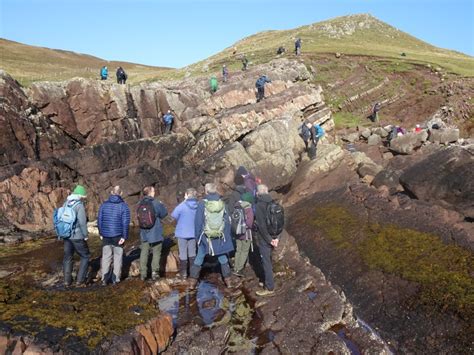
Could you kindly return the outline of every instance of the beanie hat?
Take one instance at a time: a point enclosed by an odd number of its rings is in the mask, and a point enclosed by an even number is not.
[[[245,192],[243,195],[242,193],[241,200],[244,201],[248,202],[252,204],[254,203],[254,196],[249,192]]]
[[[74,190],[73,193],[74,194],[80,195],[81,196],[85,196],[83,197],[87,196],[86,190],[84,186],[80,185],[77,185]]]
[[[236,172],[236,175],[247,175],[248,173],[247,169],[244,167],[243,166],[239,166]]]

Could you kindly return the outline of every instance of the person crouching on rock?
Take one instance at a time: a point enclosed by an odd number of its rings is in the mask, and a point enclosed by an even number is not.
[[[311,160],[315,160],[317,153],[317,146],[319,141],[324,135],[324,129],[318,124],[313,125],[309,121],[306,125],[310,132],[310,140],[311,144],[309,148],[308,155]]]
[[[195,223],[195,218],[198,205],[196,188],[187,188],[185,195],[185,200],[178,205],[173,211],[171,215],[177,222],[175,233],[175,235],[178,241],[179,255],[179,273],[181,280],[186,280],[188,275],[188,259],[190,265],[193,265],[196,255],[196,243],[194,227]]]
[[[309,143],[311,136],[311,123],[307,121],[305,121],[301,126],[299,129],[299,134],[302,139],[303,139],[305,145],[305,149],[306,153],[308,151]]]
[[[155,199],[155,188],[152,186],[148,186],[143,189],[144,198],[137,204],[137,217],[140,230],[141,245],[140,260],[140,277],[142,281],[146,280],[148,273],[148,261],[150,249],[151,249],[153,256],[152,255],[151,272],[152,280],[155,281],[159,279],[159,272],[163,238],[163,230],[161,220],[166,217],[168,213],[166,208],[160,201]]]
[[[163,123],[165,127],[164,134],[168,134],[171,133],[172,127],[174,121],[174,117],[169,109],[166,114],[163,117]]]
[[[120,282],[121,278],[123,255],[123,246],[129,235],[130,215],[130,210],[128,206],[122,198],[123,193],[120,186],[114,186],[107,201],[100,206],[97,219],[99,231],[102,241],[102,257],[101,261],[102,283],[105,286],[110,278],[110,268],[113,260],[112,284],[116,284]]]
[[[234,250],[230,228],[230,219],[225,207],[224,203],[217,191],[216,185],[212,183],[206,183],[205,188],[206,197],[198,204],[195,221],[195,236],[198,246],[198,251],[194,263],[190,269],[189,287],[194,290],[198,280],[203,262],[206,255],[217,256],[219,262],[221,267],[221,272],[227,287],[232,287],[230,283],[231,279],[231,271],[227,254]]]
[[[87,220],[85,209],[83,201],[87,196],[86,189],[81,185],[77,185],[71,195],[67,197],[66,205],[72,208],[76,215],[76,220],[70,238],[64,240],[64,258],[63,262],[64,280],[65,287],[71,286],[72,282],[72,278],[73,256],[75,251],[80,257],[80,263],[76,281],[76,286],[80,287],[85,285],[85,281],[90,257],[90,253],[87,241],[88,237]]]

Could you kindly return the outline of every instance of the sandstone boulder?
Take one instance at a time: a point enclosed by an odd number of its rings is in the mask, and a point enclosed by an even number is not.
[[[356,142],[359,138],[359,134],[358,132],[354,132],[342,137],[343,140],[347,142],[352,143]]]
[[[368,145],[374,146],[377,145],[381,144],[382,140],[382,138],[377,134],[372,134],[368,139]]]
[[[416,148],[419,148],[427,139],[427,132],[423,131],[424,132],[414,133],[415,132],[410,133],[406,133],[406,134],[395,138],[390,141],[390,150],[396,153],[403,154],[412,154]]]
[[[459,138],[459,129],[432,129],[430,130],[429,131],[429,141],[433,143],[447,144],[450,143],[457,142]]]
[[[395,192],[397,188],[399,185],[399,175],[396,171],[385,169],[376,174],[372,182],[372,185],[377,188],[379,188],[382,186],[386,186],[391,192]]]

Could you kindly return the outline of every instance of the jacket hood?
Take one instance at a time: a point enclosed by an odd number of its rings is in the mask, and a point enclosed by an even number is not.
[[[258,198],[259,201],[262,201],[266,203],[270,203],[273,199],[272,199],[271,195],[267,194],[261,194],[263,195],[259,195]]]
[[[68,196],[67,199],[68,202],[76,201],[80,201],[82,196],[77,194],[72,194]]]
[[[194,198],[192,199],[187,199],[185,202],[186,206],[187,206],[191,209],[196,210],[198,206],[198,202],[196,198],[195,200]]]
[[[124,202],[124,201],[121,196],[117,195],[110,195],[109,200],[108,198],[108,202],[113,203],[120,203]]]

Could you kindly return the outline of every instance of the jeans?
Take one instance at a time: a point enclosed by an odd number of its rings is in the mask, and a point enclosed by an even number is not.
[[[237,239],[236,242],[236,248],[234,266],[234,271],[236,272],[240,272],[244,267],[248,257],[250,248],[252,243],[252,240],[241,240]]]
[[[207,249],[205,245],[201,243],[198,248],[198,252],[193,264],[190,269],[190,277],[193,278],[198,279],[202,264],[203,264],[205,256],[207,255]],[[225,278],[229,277],[231,273],[227,255],[226,254],[218,255],[218,260],[221,266],[222,276]]]
[[[265,287],[269,290],[274,290],[274,282],[271,256],[273,247],[265,241],[259,235],[258,241],[258,245],[260,253],[263,268],[264,272],[264,279],[265,277],[264,283]]]
[[[183,261],[187,261],[189,257],[190,258],[194,258],[196,255],[196,241],[194,238],[192,239],[177,238],[178,242],[179,255],[179,259]]]
[[[101,271],[102,269],[102,281],[107,281],[110,277],[110,268],[113,258],[113,269],[112,282],[120,282],[121,278],[122,265],[123,251],[123,247],[117,245],[110,244],[106,245],[103,245],[102,250]]]
[[[151,268],[152,274],[159,274],[160,263],[162,248],[162,242],[153,243],[143,242],[141,243],[140,262],[140,270],[141,278],[144,279],[147,277],[148,271],[148,260],[150,249],[151,249],[153,255],[152,258]]]
[[[89,260],[90,254],[87,242],[84,240],[80,240],[64,239],[64,255],[63,264],[64,280],[65,284],[70,285],[72,282],[72,276],[73,256],[75,251],[80,257],[80,263],[79,270],[77,274],[76,283],[80,284],[84,283],[88,267]]]
[[[257,102],[261,101],[264,97],[265,95],[265,91],[264,87],[258,87],[257,90]]]
[[[168,134],[171,133],[172,124],[165,124],[165,127],[164,134]]]

